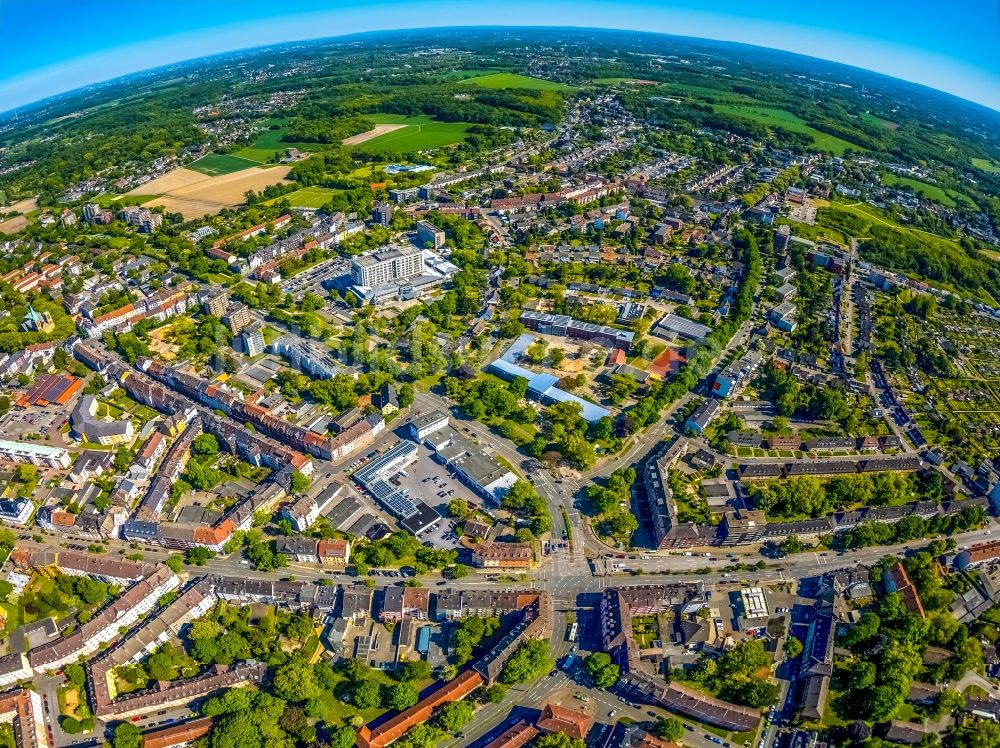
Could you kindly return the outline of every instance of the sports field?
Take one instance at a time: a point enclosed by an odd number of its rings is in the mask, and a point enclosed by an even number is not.
[[[721,105],[713,105],[713,111],[720,114],[725,114],[746,119],[764,125],[772,127],[781,127],[789,131],[807,134],[811,136],[816,147],[822,150],[828,151],[838,156],[843,155],[844,151],[849,148],[860,151],[865,149],[840,138],[819,131],[811,127],[803,120],[792,113],[785,110],[773,108],[749,106]]]
[[[492,73],[463,80],[461,83],[475,85],[485,88],[497,89],[508,88],[518,88],[535,90],[571,92],[577,90],[573,87],[562,83],[511,73]]]
[[[335,189],[313,186],[300,189],[278,198],[266,202],[272,204],[286,199],[292,208],[311,208],[316,209],[320,208],[328,202],[336,191]]]
[[[413,117],[391,114],[366,114],[365,118],[378,125],[402,125],[398,129],[382,134],[355,146],[360,150],[372,153],[402,153],[437,148],[455,144],[463,140],[469,123],[459,123],[438,122],[425,115]]]
[[[1000,173],[1000,163],[994,162],[987,159],[977,158],[972,158],[971,162],[973,166],[981,170],[991,173]]]
[[[211,176],[215,176],[233,173],[248,168],[259,166],[259,162],[229,154],[210,153],[189,164],[186,168]]]

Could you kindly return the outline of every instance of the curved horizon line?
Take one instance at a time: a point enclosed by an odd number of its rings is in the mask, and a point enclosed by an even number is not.
[[[200,62],[206,63],[229,56],[299,44],[319,44],[382,34],[401,34],[409,32],[428,32],[452,30],[481,31],[491,30],[512,32],[523,31],[559,31],[627,33],[739,47],[780,53],[864,73],[931,92],[980,109],[991,115],[1000,115],[1000,103],[996,106],[973,100],[933,86],[855,64],[807,54],[783,48],[736,40],[638,29],[630,27],[606,27],[559,25],[504,25],[488,24],[464,25],[458,24],[372,29],[328,36],[296,38],[232,48],[197,56],[177,59],[149,67],[128,71],[115,76],[58,92],[0,111],[0,120],[38,108],[50,101],[67,98],[90,89],[108,86],[137,76],[153,74],[174,66]],[[77,58],[77,63],[87,58],[121,49],[117,47]]]

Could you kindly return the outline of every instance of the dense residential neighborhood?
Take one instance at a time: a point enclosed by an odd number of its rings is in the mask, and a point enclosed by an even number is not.
[[[135,94],[161,108],[159,149],[137,152],[122,138],[112,161],[78,152],[122,89],[61,103],[0,127],[0,622],[0,744],[14,746],[435,748],[613,748],[1000,745],[1000,539],[991,538],[1000,509],[1000,287],[996,160],[998,132],[965,111],[934,117],[952,146],[908,136],[930,117],[910,96],[874,79],[862,88],[765,64],[751,76],[734,50],[694,51],[687,43],[542,30],[530,35],[405,38],[213,59]],[[836,124],[816,96],[860,116]],[[33,132],[51,126],[64,162]]]

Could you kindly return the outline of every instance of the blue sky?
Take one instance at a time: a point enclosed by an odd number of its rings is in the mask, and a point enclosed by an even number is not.
[[[756,44],[851,64],[936,88],[1000,110],[1000,0],[953,0],[950,4],[925,0],[834,0],[826,2],[775,0],[625,0],[618,2],[591,0],[503,0],[494,2],[445,0],[98,0],[83,3],[61,0],[0,0],[0,112],[58,93],[139,70],[224,51],[280,42],[373,30],[460,25],[548,25],[634,29]]]

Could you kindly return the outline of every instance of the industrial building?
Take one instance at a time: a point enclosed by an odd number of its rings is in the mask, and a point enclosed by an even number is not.
[[[440,520],[440,515],[423,501],[410,499],[407,491],[391,484],[390,480],[418,459],[418,444],[409,440],[401,440],[400,442],[353,473],[353,479],[359,483],[384,507],[400,520],[401,525],[415,535],[420,533],[431,525]]]

